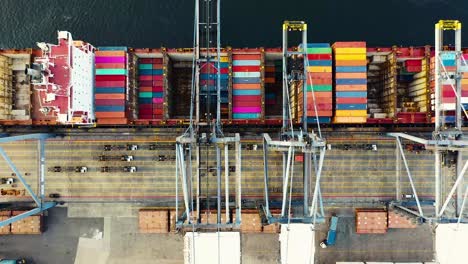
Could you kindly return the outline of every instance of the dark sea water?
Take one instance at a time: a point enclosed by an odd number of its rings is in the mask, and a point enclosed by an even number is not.
[[[222,44],[237,47],[275,47],[281,45],[281,25],[283,20],[305,20],[309,26],[308,42],[325,42],[363,40],[374,46],[409,45],[434,44],[434,23],[440,19],[458,19],[466,24],[464,44],[468,47],[468,0],[329,0],[223,0],[222,5]],[[56,42],[56,30],[66,30],[71,32],[75,39],[85,40],[96,46],[113,45],[120,45],[132,47],[192,47],[194,0],[0,0],[1,7],[0,24],[0,47],[9,48],[34,47],[37,41]]]

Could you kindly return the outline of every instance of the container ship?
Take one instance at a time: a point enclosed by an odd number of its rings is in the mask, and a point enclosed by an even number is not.
[[[58,44],[38,43],[38,49],[0,49],[1,98],[0,105],[0,125],[50,126],[174,126],[187,124],[189,120],[192,84],[197,81],[200,87],[200,119],[206,118],[207,113],[215,112],[216,103],[217,67],[211,63],[201,64],[198,79],[192,81],[193,48],[158,48],[96,47],[86,42],[74,40],[69,32],[58,31]],[[292,51],[306,49],[307,58],[305,66],[303,58],[289,64],[307,70],[307,80],[291,83],[287,95],[291,105],[291,117],[296,125],[306,120],[312,124],[338,125],[382,125],[417,124],[430,126],[433,122],[434,100],[434,50],[432,46],[407,47],[368,47],[364,41],[352,42],[310,43],[306,46],[291,47]],[[221,120],[224,125],[279,125],[282,121],[283,81],[282,48],[238,48],[226,47],[221,50],[220,70]],[[453,122],[456,98],[450,85],[444,85],[442,92],[443,109],[445,113],[446,122]],[[461,103],[468,103],[468,76],[463,74]],[[457,59],[446,57],[442,63],[446,70],[455,71]],[[307,81],[308,105],[303,106],[302,81]],[[465,67],[468,56],[468,49],[464,49],[460,67]]]

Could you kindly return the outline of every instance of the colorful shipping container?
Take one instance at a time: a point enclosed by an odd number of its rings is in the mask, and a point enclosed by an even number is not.
[[[123,125],[128,123],[126,109],[127,95],[127,47],[100,47],[95,53],[95,113],[97,121],[97,124],[108,125]]]

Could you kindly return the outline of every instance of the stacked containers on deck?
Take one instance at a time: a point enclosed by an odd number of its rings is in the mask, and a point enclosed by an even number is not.
[[[261,77],[262,63],[262,55],[260,52],[252,53],[233,53],[233,78],[232,115],[232,119],[260,119],[262,116],[262,81]]]
[[[445,118],[445,122],[450,123],[455,123],[456,96],[451,84],[450,85],[448,80],[444,83],[442,80],[440,90],[441,88],[441,100],[442,102],[441,107],[445,114],[444,113]],[[453,73],[453,74],[457,71],[456,60],[456,52],[446,52],[441,55],[441,70],[443,73],[444,69],[448,74]]]
[[[215,109],[216,105],[217,78],[217,72],[218,62],[212,62],[206,63],[206,62],[201,64],[200,69],[200,82],[201,92],[206,95],[209,90],[211,96],[210,97],[211,102],[210,103],[213,109]],[[219,68],[220,68],[220,72],[221,114],[221,118],[226,118],[228,114],[229,110],[229,96],[228,92],[229,78],[229,56],[221,56]]]
[[[462,82],[461,93],[461,103],[462,103],[465,110],[468,110],[468,54],[462,54],[461,66],[460,70],[462,73],[462,77],[461,84]],[[462,112],[462,116],[466,121],[466,118]]]
[[[126,99],[127,74],[126,59],[126,47],[100,47],[95,53],[95,66],[96,70],[95,83],[95,111],[98,124],[127,124],[126,111]]]
[[[163,96],[164,78],[163,58],[139,58],[138,71],[139,88],[138,97],[139,112],[138,117],[140,119],[163,119],[163,110],[164,100]]]
[[[366,42],[337,42],[333,45],[334,57],[336,90],[335,97],[335,114],[334,123],[365,123],[367,118],[367,77]]]
[[[315,123],[318,115],[319,123],[330,123],[333,113],[332,74],[332,51],[328,43],[311,43],[307,45],[307,105],[306,107],[307,111],[307,123]],[[314,105],[314,96],[316,100]]]

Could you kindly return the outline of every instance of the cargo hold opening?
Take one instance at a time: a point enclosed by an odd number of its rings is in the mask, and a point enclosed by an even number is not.
[[[278,52],[270,52],[266,51],[265,54],[265,119],[282,119],[282,102],[283,98],[282,85],[282,64],[282,53]]]
[[[31,123],[31,118],[30,108],[31,104],[31,87],[29,79],[25,72],[25,67],[31,63],[31,51],[23,51],[9,53],[8,51],[0,52],[0,122],[5,123],[11,122],[20,123]]]
[[[403,48],[393,49],[389,48],[385,51],[372,51],[367,53],[368,61],[368,121],[380,123],[427,123],[430,116],[431,109],[430,104],[429,69],[423,48]]]
[[[191,94],[192,72],[192,62],[193,52],[168,52],[170,62],[168,66],[172,74],[168,78],[168,82],[174,92],[168,97],[167,108],[168,106],[168,119],[189,119],[190,115]],[[194,118],[195,116],[195,108],[194,110]]]

